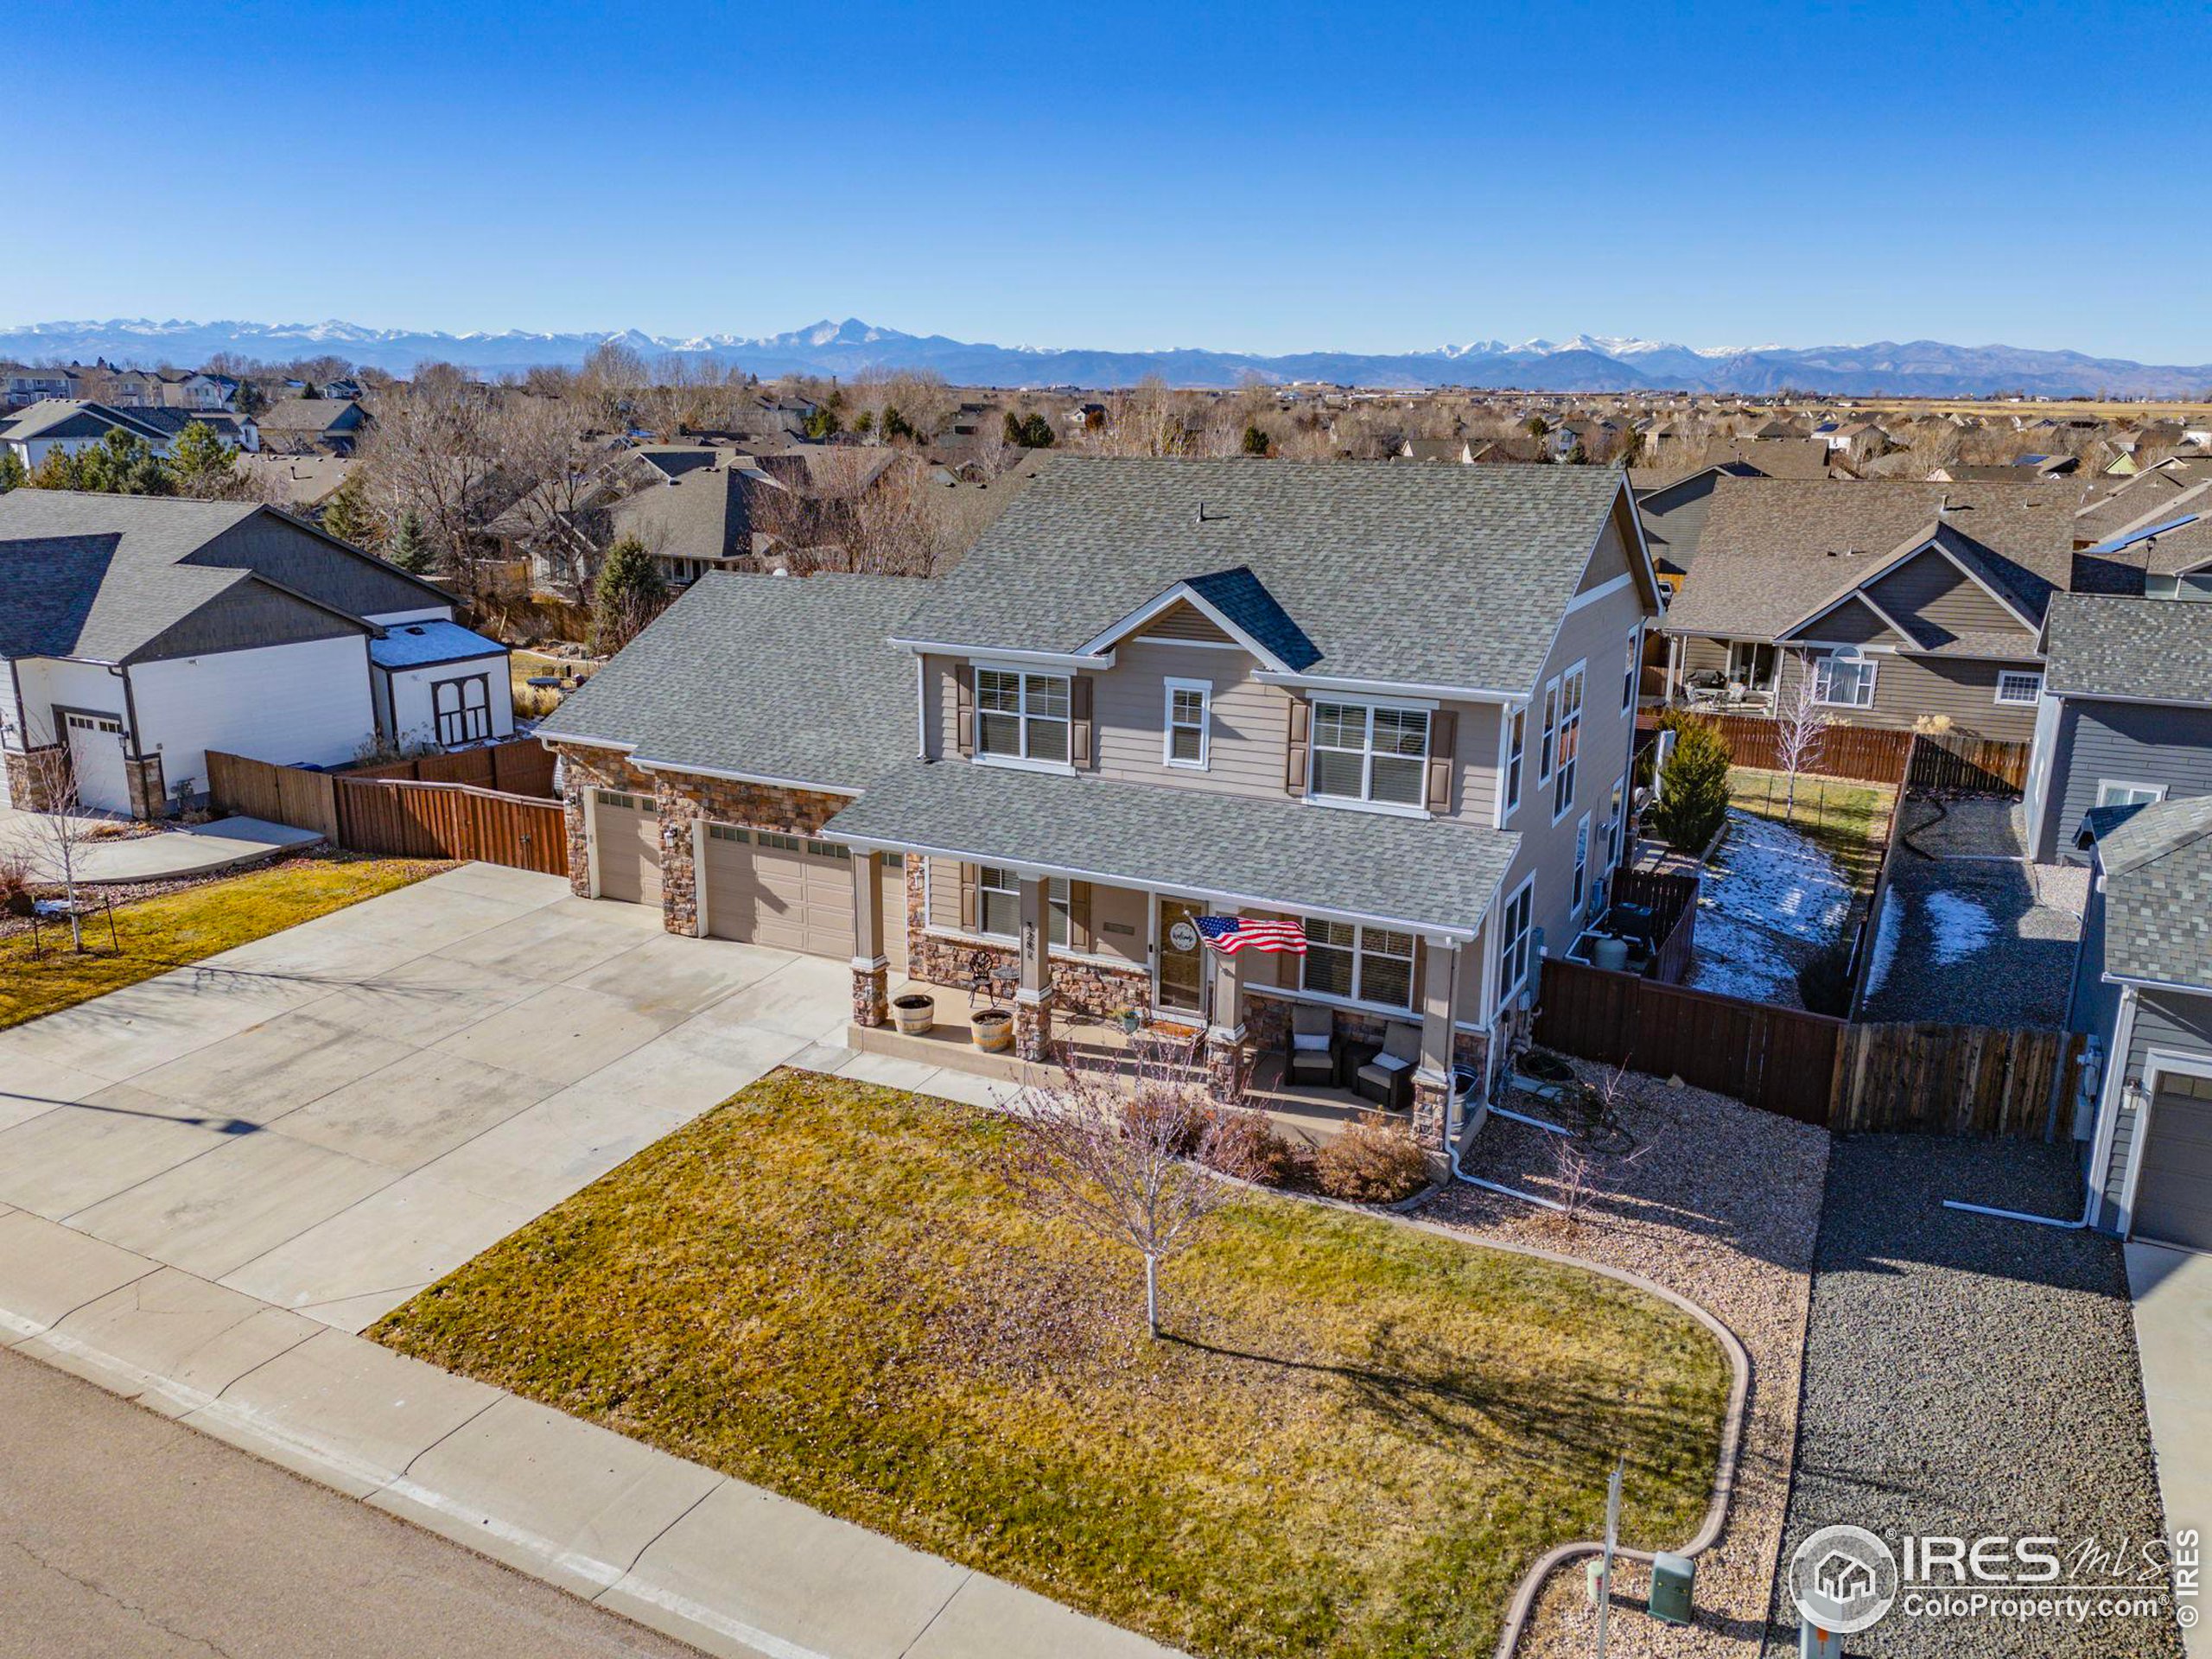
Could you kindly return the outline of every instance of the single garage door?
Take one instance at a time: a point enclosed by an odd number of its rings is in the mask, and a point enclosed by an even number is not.
[[[706,843],[707,931],[709,935],[826,957],[850,957],[854,938],[850,862],[847,849],[834,843],[725,824],[709,824]]]
[[[2142,1160],[2133,1216],[2133,1230],[2139,1236],[2202,1250],[2212,1250],[2212,1078],[2163,1075],[2152,1100],[2147,1140],[2139,1155]]]
[[[658,906],[662,902],[659,857],[658,824],[653,801],[647,796],[602,791],[594,797],[594,853],[600,898]]]

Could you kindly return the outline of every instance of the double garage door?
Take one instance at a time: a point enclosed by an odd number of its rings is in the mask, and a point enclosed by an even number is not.
[[[2212,1252],[2212,1079],[2170,1074],[2159,1077],[2152,1105],[2132,1216],[2132,1233],[2146,1239]]]
[[[851,861],[848,849],[829,842],[711,823],[701,840],[700,890],[707,935],[830,957],[850,958],[855,949]],[[658,905],[662,899],[658,825],[651,798],[603,793],[597,798],[595,840],[601,897]],[[894,968],[906,966],[903,872],[896,857],[886,857],[883,898],[887,951]]]

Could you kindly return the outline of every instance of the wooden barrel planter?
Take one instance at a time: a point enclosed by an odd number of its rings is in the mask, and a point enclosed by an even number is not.
[[[934,999],[926,994],[908,993],[892,999],[891,1007],[897,1030],[903,1034],[916,1036],[926,1033],[932,1028],[934,1020]]]
[[[1014,1015],[1010,1009],[988,1008],[971,1015],[971,1035],[975,1046],[985,1052],[1001,1052],[1011,1049],[1014,1034]]]

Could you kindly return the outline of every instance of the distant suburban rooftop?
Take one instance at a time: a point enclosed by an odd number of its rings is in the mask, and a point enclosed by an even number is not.
[[[2053,598],[2046,624],[2046,690],[2056,696],[2100,696],[2212,704],[2212,603],[2064,594]]]
[[[103,436],[109,429],[120,426],[150,442],[161,442],[168,433],[146,417],[158,411],[121,410],[86,399],[47,399],[32,404],[11,418],[0,422],[0,436],[13,441]]]
[[[710,573],[697,582],[537,728],[540,736],[628,749],[634,762],[855,793],[917,747],[915,667],[912,654],[887,644],[919,599],[924,584],[909,579],[848,575],[797,577]]]
[[[1191,583],[1296,671],[1323,677],[1527,692],[1604,529],[1626,488],[1618,470],[1583,467],[1060,458],[1049,461],[954,571],[931,582],[903,637],[918,643],[967,650],[1078,651],[1180,583]]]
[[[2212,989],[2212,795],[2148,804],[2103,834],[2097,845],[2098,863],[2104,874],[2105,923],[2104,967],[2108,976]]]

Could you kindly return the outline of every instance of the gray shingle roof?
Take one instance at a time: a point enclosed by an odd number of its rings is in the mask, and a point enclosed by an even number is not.
[[[1524,691],[1530,687],[1623,482],[1618,471],[1592,467],[1068,458],[1052,459],[952,573],[937,580],[906,630],[911,639],[963,647],[1075,651],[1179,582],[1247,571],[1315,652],[1309,671],[1323,677]]]
[[[730,467],[708,467],[668,475],[615,503],[607,512],[616,534],[636,534],[653,554],[662,556],[712,560],[740,556],[752,551],[752,525],[746,493],[747,482],[742,471]]]
[[[121,427],[151,443],[163,442],[168,434],[146,417],[153,411],[126,411],[88,400],[47,399],[33,404],[10,420],[0,423],[0,435],[10,441],[101,436],[113,428]]]
[[[824,832],[831,838],[894,844],[973,861],[1020,864],[1118,885],[1155,886],[1258,906],[1468,931],[1478,926],[1518,846],[1518,835],[1451,820],[1412,818],[1319,807],[1286,798],[1254,797],[1018,770],[951,760],[931,763],[911,760],[881,778],[858,803],[839,813]]]
[[[2066,594],[2053,599],[2046,625],[2046,689],[2055,695],[2090,697],[2110,696],[2212,704],[2212,604]]]
[[[361,406],[354,401],[322,398],[289,397],[274,402],[255,417],[257,425],[264,431],[319,433],[361,418]]]
[[[2149,804],[2105,835],[2098,848],[2098,861],[2105,874],[2105,971],[2121,977],[2212,989],[2212,796]]]
[[[920,584],[897,578],[833,574],[802,578],[713,573],[702,577],[538,728],[539,736],[632,746],[638,760],[785,781],[841,791],[857,791],[918,747],[916,674],[912,655],[886,644],[918,599]]]
[[[2073,487],[2065,484],[1802,481],[1724,478],[1717,482],[1699,543],[1695,580],[1686,586],[1664,621],[1665,632],[1772,639],[1885,566],[1893,555],[1937,532],[2031,619],[2039,619],[2050,594],[2071,585]]]

